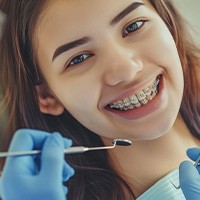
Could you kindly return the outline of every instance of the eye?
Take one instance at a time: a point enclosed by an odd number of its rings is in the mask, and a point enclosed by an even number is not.
[[[126,37],[128,34],[136,31],[142,27],[146,21],[147,20],[140,20],[136,21],[130,24],[124,29],[123,33],[123,37]]]
[[[77,65],[83,62],[88,59],[88,58],[92,56],[93,55],[91,55],[87,53],[83,54],[81,54],[76,56],[72,59],[71,60],[68,65],[68,66],[72,66]]]

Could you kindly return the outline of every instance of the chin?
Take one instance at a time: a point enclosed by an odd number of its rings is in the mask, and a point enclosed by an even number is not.
[[[140,133],[136,136],[135,136],[133,140],[137,141],[148,140],[155,140],[162,137],[163,136],[170,132],[170,131],[173,127],[174,124],[177,117],[177,114],[175,117],[174,113],[172,117],[172,115],[167,115],[169,116],[167,119],[166,115],[164,118],[159,118],[159,122],[155,124],[151,124],[150,126],[144,128],[146,129],[137,133]]]

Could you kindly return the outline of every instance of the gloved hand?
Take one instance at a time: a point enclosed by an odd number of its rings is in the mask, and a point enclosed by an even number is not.
[[[46,132],[42,131],[27,129],[21,129],[15,133],[10,146],[9,151],[29,151],[35,149],[42,150],[41,156],[28,156],[8,157],[5,164],[0,182],[0,195],[3,200],[65,200],[66,198],[67,188],[63,186],[63,182],[68,180],[74,173],[74,170],[65,162],[63,150],[67,147],[71,146],[72,142],[71,140],[65,139],[58,133],[54,133],[50,134]],[[39,158],[40,162],[37,162]]]
[[[200,166],[194,167],[192,163],[188,161],[185,161],[181,163],[179,169],[179,173],[180,185],[187,200],[200,200],[200,176],[199,174],[200,170]],[[200,155],[200,148],[190,148],[192,149],[188,149],[187,152],[188,157],[194,161],[198,160],[197,159]]]

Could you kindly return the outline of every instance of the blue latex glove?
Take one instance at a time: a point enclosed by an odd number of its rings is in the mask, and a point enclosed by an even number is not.
[[[179,171],[180,185],[187,200],[200,200],[200,176],[199,174],[200,170],[200,166],[194,167],[192,163],[188,161],[185,161],[180,164]],[[200,154],[200,148],[191,148],[193,149],[188,149],[187,152],[188,157],[194,161],[196,161]]]
[[[0,194],[3,200],[47,200],[65,200],[66,198],[67,188],[63,186],[63,182],[68,180],[74,173],[74,171],[66,162],[65,163],[63,149],[72,145],[71,140],[65,139],[58,133],[50,134],[46,132],[35,130],[25,129],[21,129],[15,133],[10,146],[9,151],[27,151],[35,149],[42,150],[41,156],[39,156],[40,160],[39,164],[35,161],[36,156],[30,156],[8,157],[4,167],[2,176],[0,180]]]

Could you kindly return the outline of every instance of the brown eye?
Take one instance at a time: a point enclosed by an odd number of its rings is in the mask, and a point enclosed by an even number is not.
[[[128,34],[136,31],[142,27],[146,21],[144,20],[140,20],[136,21],[130,24],[125,28],[123,33],[123,37],[127,36]]]

